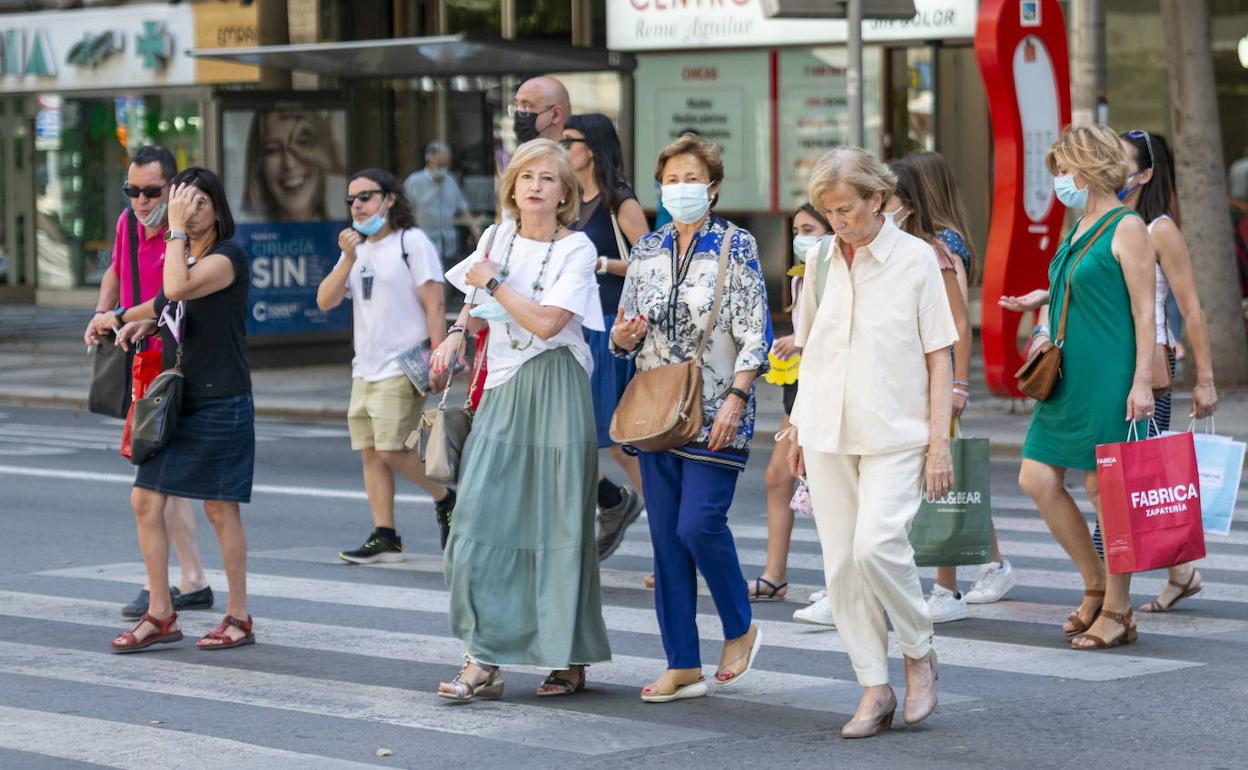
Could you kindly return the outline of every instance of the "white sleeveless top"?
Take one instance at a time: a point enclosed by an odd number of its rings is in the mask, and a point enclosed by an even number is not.
[[[1176,341],[1170,332],[1166,319],[1166,302],[1171,288],[1159,262],[1155,265],[1156,277],[1155,302],[1156,336],[1156,342],[1160,344],[1175,345]],[[1148,230],[1151,234],[1154,224],[1163,219],[1170,220],[1170,216],[1162,214],[1147,225]]]

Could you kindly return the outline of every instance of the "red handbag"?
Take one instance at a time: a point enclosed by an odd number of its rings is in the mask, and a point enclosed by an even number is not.
[[[1200,496],[1200,479],[1192,433],[1179,433],[1143,440],[1097,445],[1096,454],[1102,513],[1102,534],[1109,572],[1116,574],[1139,572],[1168,567],[1201,559],[1206,555]]]
[[[120,452],[123,457],[131,459],[131,436],[134,417],[134,407],[136,402],[143,397],[150,385],[163,369],[163,356],[161,350],[144,350],[135,353],[133,359],[131,383],[132,384],[131,401],[125,420],[121,443]]]

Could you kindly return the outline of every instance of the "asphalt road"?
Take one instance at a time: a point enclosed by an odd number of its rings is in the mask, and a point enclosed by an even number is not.
[[[402,487],[400,529],[410,559],[400,566],[360,567],[337,563],[336,551],[360,545],[370,528],[357,459],[340,424],[260,423],[255,497],[244,512],[250,544],[249,583],[259,645],[220,653],[198,652],[191,640],[214,626],[224,605],[224,576],[210,572],[219,610],[181,615],[188,640],[167,650],[131,656],[110,656],[107,641],[127,625],[117,612],[143,579],[128,502],[130,465],[116,454],[118,422],[71,410],[0,407],[0,768],[173,767],[306,768],[403,767],[682,767],[1096,768],[1243,767],[1248,627],[1248,533],[1210,539],[1204,592],[1171,615],[1140,618],[1141,642],[1125,649],[1096,653],[1069,651],[1058,626],[1080,596],[1078,578],[1016,486],[1014,462],[993,461],[993,494],[1004,547],[1019,573],[1019,584],[1003,603],[972,608],[971,619],[937,627],[942,706],[929,721],[866,741],[842,741],[839,731],[859,694],[836,632],[790,622],[801,601],[754,605],[766,642],[753,672],[738,685],[715,690],[709,698],[663,706],[641,703],[637,691],[664,668],[650,594],[640,583],[649,566],[649,540],[642,521],[603,569],[603,604],[615,660],[589,669],[589,690],[570,698],[535,698],[541,671],[508,669],[504,700],[453,706],[432,695],[437,683],[454,675],[462,648],[449,633],[432,506],[414,487]],[[766,545],[761,452],[742,479],[731,517],[747,578],[759,573]],[[799,521],[790,565],[795,600],[822,581],[812,522]],[[719,657],[719,628],[710,599],[702,596],[701,634],[708,673]],[[198,538],[210,570],[220,569],[214,537],[202,519]],[[1164,578],[1154,574],[1138,578],[1139,601],[1152,597]],[[899,654],[893,649],[894,683],[904,682]]]

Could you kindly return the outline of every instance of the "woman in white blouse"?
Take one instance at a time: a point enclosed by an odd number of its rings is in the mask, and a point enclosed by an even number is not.
[[[831,223],[834,235],[812,250],[795,330],[797,346],[802,349],[801,383],[790,419],[797,436],[791,455],[791,471],[807,480],[820,539],[832,613],[864,693],[852,720],[841,729],[843,738],[866,738],[890,727],[897,702],[888,680],[886,615],[906,660],[905,722],[914,725],[936,708],[933,630],[907,533],[925,490],[930,499],[946,494],[953,479],[948,437],[952,405],[952,367],[949,349],[959,338],[932,246],[902,231],[882,216],[882,208],[893,192],[897,178],[877,157],[860,148],[840,148],[821,157],[812,171],[809,186],[810,201]]]
[[[446,280],[467,295],[466,306],[431,359],[431,374],[440,376],[463,350],[464,337],[489,322],[485,390],[461,459],[458,495],[444,557],[452,630],[466,644],[468,661],[452,681],[439,685],[438,694],[452,700],[501,697],[501,665],[531,665],[553,670],[536,692],[541,696],[567,695],[584,689],[586,664],[610,659],[610,652],[601,611],[595,530],[597,447],[589,378],[593,363],[582,327],[604,331],[595,271],[598,252],[585,234],[570,229],[579,209],[580,190],[567,153],[554,142],[538,138],[519,147],[501,182],[501,201],[513,218],[487,230],[476,252],[447,272]]]

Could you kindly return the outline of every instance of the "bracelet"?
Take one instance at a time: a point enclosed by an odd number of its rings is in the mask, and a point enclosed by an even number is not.
[[[1033,337],[1043,335],[1048,336],[1049,332],[1049,328],[1044,325],[1037,325],[1032,328],[1031,335]]]
[[[453,333],[465,333],[465,327],[461,325],[456,324],[449,327],[445,335],[448,336]]]
[[[604,274],[607,272],[608,258],[603,256],[597,258],[596,274]]]
[[[969,382],[963,381],[953,380],[952,383],[954,386],[960,385],[964,386],[969,387]]]
[[[749,394],[745,391],[739,388],[733,387],[729,387],[726,392],[726,395],[737,396],[743,403],[748,404],[749,402]]]

